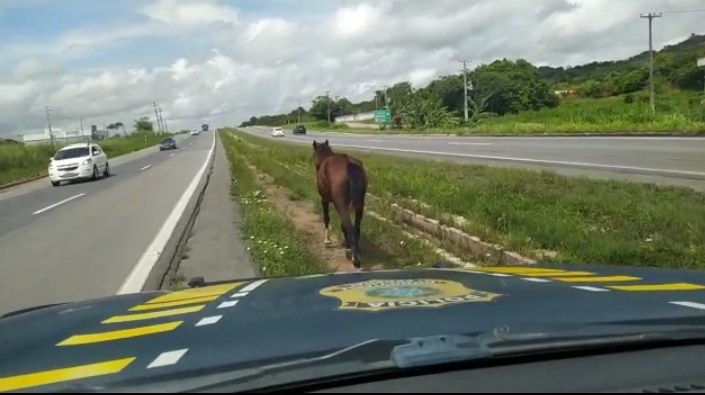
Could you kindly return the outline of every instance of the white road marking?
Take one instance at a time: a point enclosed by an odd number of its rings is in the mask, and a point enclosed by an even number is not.
[[[498,277],[512,277],[512,276],[508,274],[498,273],[487,273],[488,275]]]
[[[233,307],[237,304],[239,300],[235,300],[231,301],[227,301],[223,302],[219,305],[218,305],[217,309],[221,309]]]
[[[705,304],[698,303],[685,301],[673,301],[668,303],[672,304],[687,307],[701,310],[705,310]]]
[[[341,143],[336,142],[335,144],[345,148],[362,149],[382,151],[410,153],[469,158],[478,159],[484,159],[514,162],[529,163],[551,165],[562,165],[582,168],[595,169],[620,170],[625,170],[638,171],[648,173],[663,173],[680,176],[705,177],[705,172],[701,172],[681,170],[652,168],[631,166],[609,165],[597,163],[564,161],[500,156],[459,153],[437,151],[393,148],[374,146],[369,146]],[[303,141],[289,140],[298,143],[304,143]]]
[[[366,141],[371,142],[383,142],[383,140],[373,139],[369,139]]]
[[[256,281],[242,288],[239,292],[250,292],[254,290],[260,286],[268,281],[267,279],[262,279],[257,281]]]
[[[551,280],[540,278],[522,278],[522,280],[530,282],[543,283],[551,282]]]
[[[482,146],[488,146],[492,145],[492,143],[474,142],[449,142],[446,144],[453,145],[464,145],[475,146],[473,145]]]
[[[211,325],[216,323],[224,316],[220,315],[217,315],[219,316],[213,316],[202,318],[195,326],[197,327]]]
[[[176,153],[172,153],[168,155],[170,156],[168,157],[173,157],[175,154]]]
[[[603,288],[594,287],[588,286],[573,286],[573,288],[587,291],[596,292],[607,292],[610,290]]]
[[[188,350],[188,348],[183,349],[165,352],[161,354],[153,361],[147,366],[147,369],[150,369],[159,367],[170,366],[175,364],[185,355]]]
[[[82,193],[68,198],[36,211],[32,214],[35,215],[40,214],[56,207],[60,205],[81,197],[85,195],[86,195],[86,193]]]
[[[139,171],[143,171],[148,169],[152,167],[151,163],[150,165],[147,165],[139,169]]]
[[[148,277],[175,228],[179,220],[183,214],[188,203],[205,173],[210,161],[214,154],[216,140],[216,136],[214,132],[213,137],[212,145],[209,153],[201,168],[191,181],[191,182],[181,196],[157,234],[142,256],[134,267],[119,289],[117,294],[121,294],[136,293],[141,291]]]
[[[239,292],[232,295],[231,298],[238,298],[243,297],[249,294],[247,293],[249,292]]]

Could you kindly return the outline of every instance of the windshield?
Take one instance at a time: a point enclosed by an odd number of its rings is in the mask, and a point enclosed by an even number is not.
[[[366,342],[398,342],[437,336],[471,336],[501,328],[534,325],[551,333],[570,325],[592,329],[578,343],[611,336],[619,325],[699,325],[705,308],[705,1],[606,0],[307,0],[142,0],[138,1],[0,0],[0,387],[43,391],[45,385],[90,386],[212,374],[220,369],[231,373],[333,353]]]
[[[75,148],[59,150],[54,157],[55,160],[71,159],[89,156],[89,149],[86,147],[81,147],[79,148]]]

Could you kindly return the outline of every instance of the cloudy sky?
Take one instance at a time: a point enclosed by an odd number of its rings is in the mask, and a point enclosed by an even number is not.
[[[377,86],[407,80],[422,86],[438,75],[458,72],[458,59],[469,58],[476,64],[502,57],[527,59],[535,63],[567,66],[593,61],[627,57],[647,49],[647,22],[639,18],[641,12],[695,10],[705,8],[702,0],[248,0],[0,0],[0,134],[39,131],[45,126],[45,105],[51,105],[54,126],[77,130],[81,116],[86,124],[104,124],[120,121],[130,126],[139,116],[152,115],[151,101],[159,103],[171,129],[196,127],[205,121],[215,126],[238,123],[254,114],[283,112],[295,108],[299,98],[306,107],[313,96],[327,91],[356,100],[368,98]],[[680,41],[693,33],[705,33],[701,23],[704,12],[666,14],[655,22],[654,40],[657,47]]]

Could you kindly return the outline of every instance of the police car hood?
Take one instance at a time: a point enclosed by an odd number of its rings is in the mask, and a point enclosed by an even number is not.
[[[705,275],[697,272],[601,266],[553,266],[399,270],[234,281],[174,292],[147,292],[52,306],[0,319],[0,391],[30,390],[49,391],[82,388],[119,388],[121,384],[139,379],[174,376],[224,367],[251,366],[337,350],[372,339],[395,339],[489,331],[495,328],[530,324],[549,325],[613,323],[705,317]]]

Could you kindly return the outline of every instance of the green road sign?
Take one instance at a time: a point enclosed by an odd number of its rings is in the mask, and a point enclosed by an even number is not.
[[[377,110],[375,111],[374,116],[375,121],[380,124],[391,124],[391,114],[390,110],[385,108],[386,109]]]

